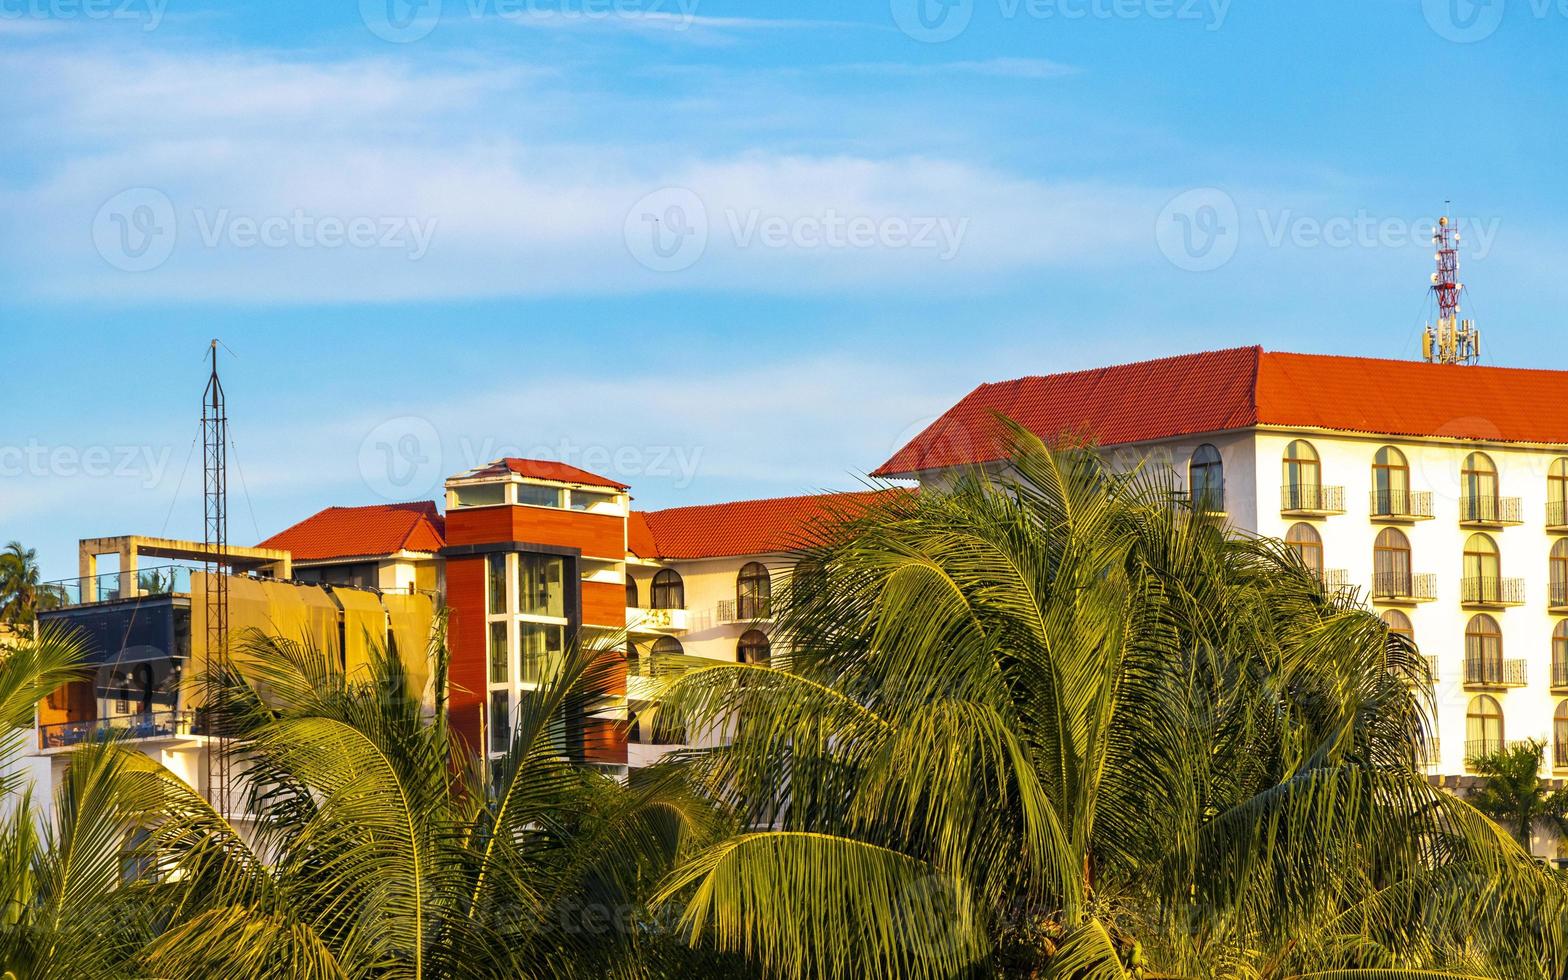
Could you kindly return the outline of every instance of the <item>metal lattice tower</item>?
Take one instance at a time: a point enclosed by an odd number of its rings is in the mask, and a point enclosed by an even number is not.
[[[229,729],[224,713],[222,681],[229,672],[228,587],[227,466],[226,462],[227,426],[225,397],[217,369],[218,340],[211,341],[211,374],[203,396],[202,427],[204,457],[204,543],[206,554],[204,565],[207,581],[205,601],[207,655],[205,687],[207,797],[220,814],[229,815],[231,787]]]
[[[1431,278],[1431,288],[1437,301],[1438,313],[1437,323],[1427,325],[1423,338],[1423,356],[1428,363],[1460,364],[1476,364],[1480,357],[1480,336],[1471,319],[1459,320],[1461,291],[1465,288],[1458,280],[1459,266],[1458,257],[1459,233],[1446,214],[1433,229],[1436,269]]]

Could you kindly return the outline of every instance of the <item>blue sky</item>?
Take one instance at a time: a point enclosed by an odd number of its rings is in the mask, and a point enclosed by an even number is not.
[[[256,540],[323,506],[431,495],[441,477],[509,450],[561,457],[623,478],[649,507],[846,487],[978,382],[1226,345],[1411,357],[1428,308],[1426,224],[1450,197],[1465,234],[1464,275],[1492,364],[1563,366],[1565,140],[1560,97],[1568,86],[1568,5],[1535,0],[1315,0],[918,0],[768,3],[715,0],[380,0],[207,4],[167,0],[0,0],[0,320],[10,407],[0,418],[0,536],[37,546],[48,576],[72,575],[77,537],[132,532],[200,536],[200,457],[190,453],[209,337],[222,336],[235,444],[233,538]]]

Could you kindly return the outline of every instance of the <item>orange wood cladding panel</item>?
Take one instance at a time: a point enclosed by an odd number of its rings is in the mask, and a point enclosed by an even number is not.
[[[481,747],[480,713],[486,688],[485,558],[477,556],[452,558],[446,562],[450,680],[449,702],[452,728],[466,739],[475,752]]]
[[[627,750],[626,733],[623,725],[617,721],[602,719],[586,719],[583,745],[585,760],[592,763],[623,764],[627,763]]]
[[[597,582],[583,582],[581,586],[582,621],[585,625],[600,626],[621,630],[625,625],[625,586],[621,584]]]
[[[623,517],[526,506],[500,506],[450,510],[446,519],[446,540],[449,545],[485,544],[516,541],[579,549],[584,556],[619,560],[625,557],[625,521]]]

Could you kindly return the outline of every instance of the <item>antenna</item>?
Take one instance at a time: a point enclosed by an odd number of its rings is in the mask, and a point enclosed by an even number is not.
[[[1435,248],[1436,269],[1431,278],[1431,288],[1436,298],[1439,313],[1436,324],[1428,324],[1423,336],[1423,358],[1430,363],[1474,365],[1480,359],[1480,335],[1472,319],[1460,320],[1460,295],[1465,287],[1458,280],[1458,249],[1461,236],[1448,215],[1450,202],[1445,202],[1445,214],[1433,229],[1432,238]]]
[[[205,684],[207,797],[216,810],[227,818],[231,814],[230,726],[222,714],[226,695],[223,686],[230,674],[228,615],[229,609],[227,498],[227,433],[226,402],[216,363],[220,340],[211,341],[211,373],[203,396],[202,427],[204,458],[204,565],[208,585],[205,598],[207,657]]]

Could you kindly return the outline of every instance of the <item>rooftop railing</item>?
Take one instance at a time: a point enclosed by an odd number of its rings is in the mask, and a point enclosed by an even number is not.
[[[180,737],[193,734],[190,714],[178,711],[161,711],[91,720],[51,724],[38,726],[40,749],[62,748],[85,743],[123,739],[130,740]]]
[[[40,587],[40,592],[47,596],[48,608],[66,608],[121,599],[190,593],[191,569],[185,566],[169,565],[139,569],[134,575],[127,572],[107,572],[92,576],[72,578],[49,582]]]

